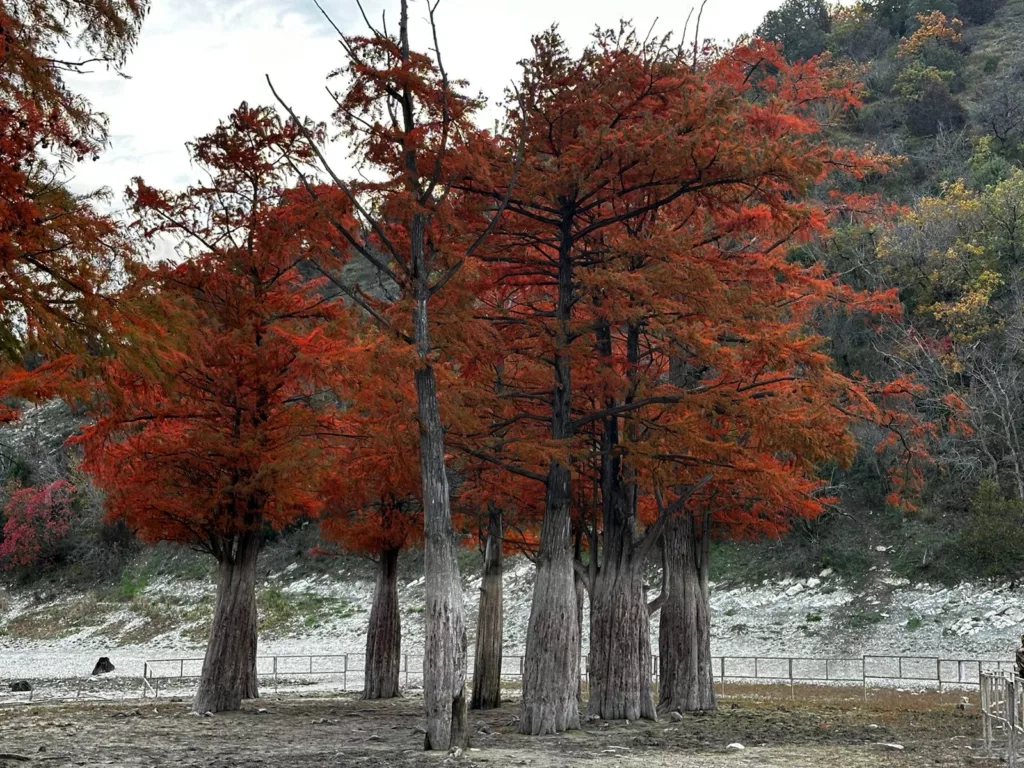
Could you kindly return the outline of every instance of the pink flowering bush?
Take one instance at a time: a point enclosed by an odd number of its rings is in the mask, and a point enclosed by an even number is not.
[[[24,488],[13,493],[4,511],[3,539],[0,543],[0,570],[44,567],[52,561],[69,530],[73,512],[72,503],[77,488],[66,480],[58,480],[43,486]]]

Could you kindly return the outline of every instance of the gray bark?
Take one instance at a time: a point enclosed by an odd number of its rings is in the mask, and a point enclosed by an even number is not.
[[[192,711],[198,713],[239,710],[243,699],[258,698],[256,667],[257,637],[256,569],[259,544],[255,534],[245,534],[238,538],[233,547],[222,553],[218,563],[218,586],[213,621],[198,688],[192,703]]]
[[[503,554],[503,523],[501,509],[492,506],[488,516],[488,528],[484,551],[483,573],[481,582],[471,703],[471,709],[482,710],[498,708],[501,702],[501,683],[503,628],[503,599],[502,588]]]
[[[544,516],[542,524],[531,613],[527,632],[520,725],[521,733],[535,735],[546,734],[579,728],[580,722],[577,694],[579,665],[579,643],[571,529],[570,467],[554,459],[549,466]],[[552,437],[556,440],[568,440],[572,435],[571,412],[571,366],[569,348],[572,339],[570,324],[573,290],[571,238],[566,230],[560,252],[556,317],[559,326],[554,357],[554,383],[552,401]]]
[[[651,653],[649,633],[649,613],[643,575],[644,554],[637,546],[637,490],[634,473],[628,459],[628,449],[633,435],[627,422],[625,436],[621,432],[617,416],[603,420],[601,438],[601,477],[602,547],[599,567],[593,575],[591,590],[591,636],[589,672],[590,691],[589,713],[604,719],[657,719],[651,688]],[[596,347],[599,354],[610,359],[613,353],[611,327],[602,321],[596,328]],[[627,336],[627,359],[633,367],[639,359],[639,332],[635,326],[629,326]],[[617,404],[609,397],[607,407]],[[624,401],[631,401],[632,389]]]
[[[425,251],[425,219],[423,215],[413,215],[410,235],[410,245],[416,283],[416,299],[414,311],[414,333],[420,363],[415,373],[420,441],[420,460],[424,517],[425,547],[425,617],[424,692],[427,720],[425,749],[446,749],[465,746],[467,716],[466,697],[467,639],[463,613],[462,589],[451,517],[449,485],[446,471],[443,427],[440,418],[434,369],[429,361],[431,352],[428,317],[429,277]]]
[[[651,674],[652,666],[648,611],[641,569],[629,564],[622,566],[606,565],[600,570],[591,595],[591,636],[589,672],[590,696],[588,706],[589,713],[605,720],[657,719],[651,688]]]
[[[399,684],[401,661],[401,632],[397,572],[399,549],[392,549],[381,553],[377,580],[367,633],[364,690],[363,699],[382,699],[400,696]]]
[[[577,688],[577,702],[582,702],[583,698],[582,641],[586,585],[582,576],[577,571],[574,575],[574,583],[577,606],[577,670],[576,674]],[[577,563],[581,563],[582,542],[582,531],[576,530],[574,559]]]
[[[661,608],[659,647],[659,711],[711,711],[717,709],[711,657],[708,568],[710,519],[706,515],[699,526],[691,514],[670,522],[664,534],[664,545],[667,549],[667,558],[671,563],[668,594]]]

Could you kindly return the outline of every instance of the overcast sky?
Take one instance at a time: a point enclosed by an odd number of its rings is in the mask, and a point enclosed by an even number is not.
[[[183,144],[209,131],[239,103],[270,104],[273,98],[263,77],[269,73],[280,93],[298,112],[322,121],[329,118],[331,103],[324,90],[326,74],[343,63],[337,37],[311,0],[154,0],[138,46],[126,65],[127,80],[100,71],[73,81],[111,120],[111,147],[98,162],[81,165],[71,186],[82,191],[108,185],[119,195],[133,176],[142,175],[152,186],[181,187],[196,178]],[[613,26],[624,16],[646,31],[657,18],[657,30],[681,33],[693,0],[442,0],[438,13],[441,49],[449,75],[467,78],[495,103],[518,73],[516,62],[530,53],[529,36],[556,22],[574,51],[582,47],[595,25]],[[781,0],[708,0],[703,16],[700,36],[726,42],[754,29],[768,10],[780,4]],[[347,32],[365,31],[355,0],[320,0],[339,28]],[[425,0],[412,0],[412,44],[422,50],[429,48]],[[397,17],[398,0],[363,0],[368,13],[375,22],[385,8],[392,26]],[[342,164],[345,152],[336,148],[331,154]]]

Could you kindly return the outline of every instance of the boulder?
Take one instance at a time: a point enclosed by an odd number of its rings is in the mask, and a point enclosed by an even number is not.
[[[19,680],[11,683],[9,687],[12,692],[31,692],[33,689],[32,685],[26,680]]]
[[[100,657],[93,669],[91,674],[94,676],[112,672],[116,669],[108,657]]]

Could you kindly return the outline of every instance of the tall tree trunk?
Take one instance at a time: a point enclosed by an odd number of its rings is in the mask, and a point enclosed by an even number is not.
[[[193,700],[192,711],[199,713],[239,710],[243,699],[258,698],[256,666],[257,640],[256,571],[259,543],[256,534],[247,534],[242,536],[221,555],[218,564],[218,586],[215,610],[198,689]]]
[[[661,608],[659,647],[659,710],[664,711],[711,711],[717,708],[710,648],[710,617],[708,588],[709,522],[707,515],[699,527],[692,515],[685,515],[671,522],[665,530],[664,541],[670,563],[668,595]]]
[[[657,719],[651,688],[651,654],[648,609],[641,558],[635,543],[635,515],[636,495],[632,484],[622,478],[618,459],[610,455],[604,469],[609,474],[603,494],[604,517],[602,558],[591,591],[591,632],[589,673],[590,693],[588,712],[603,719]]]
[[[466,694],[467,639],[463,613],[463,596],[451,516],[449,486],[446,471],[443,430],[440,418],[435,373],[430,361],[431,350],[428,319],[429,275],[425,251],[425,216],[416,213],[411,220],[410,243],[416,283],[416,300],[414,312],[414,333],[420,363],[415,373],[420,441],[420,454],[425,540],[425,618],[424,691],[427,719],[425,749],[446,749],[465,746],[467,718]]]
[[[648,611],[641,568],[628,563],[602,566],[592,591],[590,660],[589,669],[590,694],[588,712],[605,720],[657,719],[651,688],[651,649]]]
[[[477,628],[475,661],[474,665],[471,708],[481,710],[499,708],[501,701],[501,683],[503,628],[503,604],[502,587],[503,565],[503,521],[501,509],[492,505],[489,511],[487,536],[485,545]]]
[[[552,460],[549,466],[544,517],[542,523],[533,598],[526,642],[520,727],[522,733],[538,735],[579,728],[580,721],[577,694],[579,666],[579,640],[572,546],[570,468],[559,460]],[[552,401],[552,438],[568,443],[572,435],[571,402],[570,320],[573,294],[571,235],[566,225],[560,250],[556,315],[558,334],[554,356],[554,381]]]
[[[399,552],[397,548],[383,551],[380,556],[377,580],[367,633],[364,688],[363,699],[382,699],[400,696],[399,683],[401,660],[401,633],[397,571]]]
[[[574,583],[577,607],[577,663],[576,678],[577,690],[576,697],[578,702],[582,702],[583,696],[582,641],[586,585],[583,578],[578,572],[574,572]],[[574,553],[574,558],[577,563],[581,563],[582,543],[582,531],[578,529],[575,534]]]
[[[591,588],[591,633],[589,673],[590,689],[589,713],[604,719],[657,719],[651,688],[651,655],[648,606],[644,586],[642,554],[638,551],[636,541],[637,509],[637,491],[634,474],[628,460],[629,433],[622,439],[618,416],[603,419],[601,438],[601,504],[603,521],[601,560]],[[613,352],[611,329],[606,321],[596,327],[596,347],[599,354],[610,360]],[[627,335],[627,356],[631,376],[639,354],[639,335],[636,326],[630,326]],[[618,404],[610,397],[605,405],[612,407]],[[631,392],[624,401],[631,401]]]

